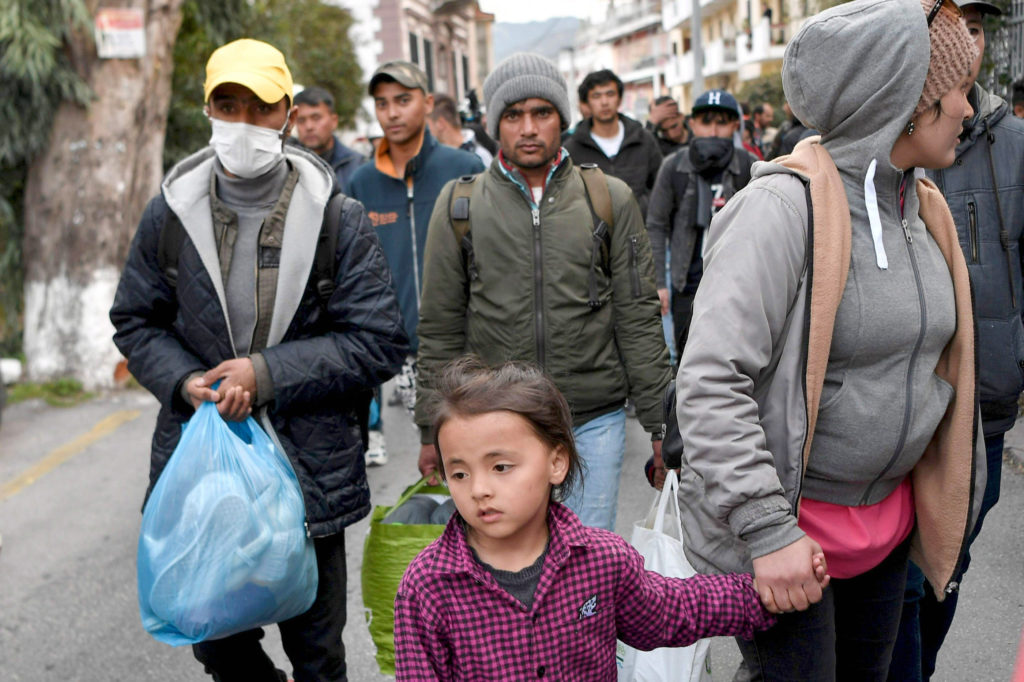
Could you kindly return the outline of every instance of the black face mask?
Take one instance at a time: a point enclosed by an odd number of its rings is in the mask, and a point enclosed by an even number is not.
[[[691,139],[689,143],[689,158],[695,170],[703,175],[711,174],[719,172],[726,168],[732,159],[734,146],[732,139],[713,137],[701,137]]]

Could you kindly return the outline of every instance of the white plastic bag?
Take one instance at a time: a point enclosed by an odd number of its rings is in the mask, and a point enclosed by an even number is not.
[[[631,543],[644,558],[645,568],[670,578],[688,578],[696,574],[684,555],[678,497],[678,479],[675,470],[669,470],[662,491],[657,495],[645,520],[634,523]],[[655,649],[651,651],[638,651],[620,641],[617,646],[618,682],[711,682],[708,652],[711,640],[703,639],[687,647]]]

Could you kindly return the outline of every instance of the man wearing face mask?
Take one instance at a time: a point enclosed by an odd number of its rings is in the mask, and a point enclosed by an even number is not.
[[[183,425],[203,401],[215,402],[224,420],[240,421],[252,414],[287,455],[304,495],[307,528],[316,549],[319,585],[315,601],[306,613],[278,624],[296,681],[347,680],[342,635],[346,611],[345,528],[370,512],[360,425],[369,389],[395,375],[408,346],[386,260],[361,204],[339,193],[333,171],[313,153],[282,142],[294,120],[291,76],[281,52],[266,43],[242,38],[215,50],[206,66],[205,98],[212,129],[210,145],[177,164],[164,179],[160,194],[149,202],[134,238],[110,314],[118,347],[127,358],[129,370],[161,403],[151,454],[150,490],[175,448]],[[261,650],[261,628],[194,645],[194,654],[216,680],[279,681],[287,678]]]
[[[655,263],[664,263],[666,244],[671,246],[671,304],[677,353],[681,355],[689,329],[694,297],[703,272],[703,244],[712,218],[734,194],[747,184],[754,159],[747,151],[734,147],[733,136],[739,125],[738,107],[734,96],[722,90],[710,90],[699,97],[693,106],[690,124],[693,136],[688,145],[666,158],[661,166],[652,192],[646,220]],[[656,268],[656,277],[663,316],[669,309],[668,284],[664,268]]]

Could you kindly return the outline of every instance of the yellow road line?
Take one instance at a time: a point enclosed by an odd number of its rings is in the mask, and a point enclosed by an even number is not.
[[[114,413],[100,421],[89,431],[50,452],[40,461],[13,479],[0,486],[0,502],[11,497],[89,446],[115,431],[122,425],[135,419],[142,413],[138,410],[123,410]]]

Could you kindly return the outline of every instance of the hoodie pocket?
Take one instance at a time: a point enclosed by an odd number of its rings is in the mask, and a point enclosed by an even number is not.
[[[823,386],[819,406],[819,412],[827,411],[840,402],[847,386],[845,371],[837,376],[833,377],[826,376]]]

